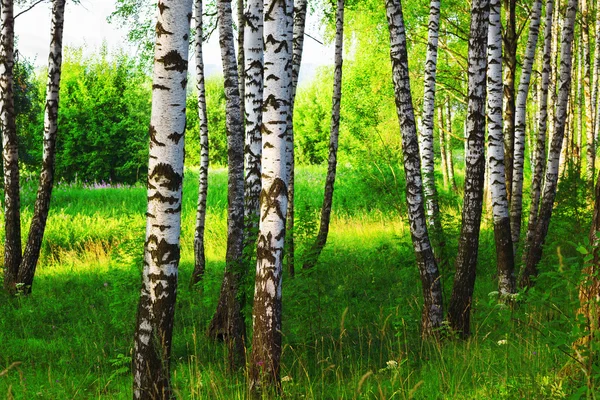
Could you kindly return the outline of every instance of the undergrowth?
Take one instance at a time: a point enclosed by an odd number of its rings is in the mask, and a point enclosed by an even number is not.
[[[587,249],[584,244],[591,210],[567,189],[559,199],[536,286],[527,293],[521,293],[514,308],[497,302],[493,230],[489,214],[483,219],[476,288],[473,306],[473,335],[468,341],[454,340],[449,332],[444,341],[421,341],[419,330],[422,294],[406,217],[402,172],[399,167],[363,169],[346,166],[339,173],[334,202],[334,215],[329,241],[315,269],[301,271],[303,249],[313,240],[321,202],[324,172],[322,168],[300,168],[297,177],[297,275],[293,280],[284,274],[282,382],[286,398],[331,399],[470,399],[595,398],[594,389],[600,373],[596,365],[585,373],[573,358],[572,345],[582,333],[575,315],[578,305],[577,289]],[[20,399],[132,398],[130,368],[136,309],[140,290],[146,193],[144,187],[104,188],[59,185],[54,194],[52,208],[32,296],[12,299],[0,293],[0,397]],[[193,236],[197,189],[197,172],[187,171],[184,187],[182,252],[173,344],[172,373],[175,392],[181,399],[243,399],[248,395],[243,372],[228,373],[223,345],[207,340],[206,329],[217,303],[224,262],[226,235],[226,170],[213,170],[210,174],[206,239],[207,269],[203,282],[193,289],[187,289],[193,265]],[[460,221],[460,202],[456,194],[440,191],[449,260],[441,269],[446,300],[450,294]],[[29,224],[35,188],[24,187],[23,227]]]

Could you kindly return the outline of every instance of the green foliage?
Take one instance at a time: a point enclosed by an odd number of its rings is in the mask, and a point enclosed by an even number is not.
[[[133,183],[142,179],[146,175],[147,156],[148,152],[147,133],[150,115],[150,80],[140,69],[134,60],[122,54],[109,57],[104,48],[99,55],[83,57],[81,49],[67,50],[64,57],[61,85],[61,101],[59,109],[59,134],[57,144],[56,174],[58,179],[73,181],[77,179],[84,181],[103,181]]]

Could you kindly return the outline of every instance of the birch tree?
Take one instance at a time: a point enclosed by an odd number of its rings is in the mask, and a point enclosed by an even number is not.
[[[502,44],[500,19],[501,5],[500,0],[490,0],[488,39],[487,94],[488,144],[489,174],[489,185],[491,194],[498,273],[498,289],[502,299],[516,291],[515,283],[513,246],[510,234],[510,228],[509,207],[507,197],[505,180],[502,120],[503,87],[502,78]],[[513,191],[513,201],[516,196]]]
[[[337,163],[337,153],[339,137],[340,112],[342,89],[343,40],[344,6],[344,0],[337,0],[336,23],[335,58],[334,62],[335,66],[333,91],[328,164],[328,169],[326,178],[319,230],[315,242],[310,250],[306,260],[303,266],[305,269],[313,267],[316,263],[326,243],[328,235],[331,216]]]
[[[593,188],[594,184],[595,160],[596,154],[595,150],[594,133],[593,113],[591,93],[592,93],[591,82],[590,38],[589,19],[590,21],[588,0],[581,0],[581,26],[583,54],[583,77],[584,95],[586,131],[586,172],[585,176],[589,188]]]
[[[471,16],[468,58],[468,98],[466,127],[467,135],[467,152],[465,158],[466,165],[462,222],[459,244],[456,262],[456,273],[448,313],[448,319],[451,328],[458,332],[462,337],[467,337],[470,333],[470,319],[471,305],[476,273],[483,194],[485,164],[484,145],[485,123],[486,87],[486,54],[489,19],[489,0],[473,0],[471,6]]]
[[[423,183],[428,229],[431,235],[434,249],[437,253],[438,260],[442,259],[443,248],[445,244],[442,226],[437,192],[435,182],[433,133],[434,129],[434,120],[438,42],[440,10],[440,0],[431,0],[430,4],[427,51],[425,65],[423,106],[420,142],[420,152],[422,161]]]
[[[234,40],[232,22],[231,0],[219,0],[217,4],[219,19],[219,37],[224,74],[224,81],[226,104],[226,123],[228,151],[228,224],[226,259],[226,265],[217,309],[209,327],[209,336],[224,339],[229,349],[229,358],[230,368],[238,367],[243,365],[245,352],[244,347],[245,326],[242,310],[243,305],[239,294],[240,284],[244,274],[243,251],[244,211],[244,134],[236,57],[234,47]]]
[[[133,356],[133,385],[134,399],[173,398],[169,375],[172,337],[180,247],[181,216],[183,172],[186,92],[189,38],[192,1],[170,1],[160,0],[158,4],[152,95],[152,108],[149,132],[150,142],[148,172],[148,201],[144,250],[143,282],[138,309]]]
[[[411,235],[421,279],[424,299],[421,327],[423,337],[433,335],[436,329],[442,326],[443,317],[442,290],[438,267],[432,249],[429,238],[423,201],[423,187],[421,177],[421,170],[418,141],[410,85],[406,39],[402,7],[399,0],[386,0],[386,13],[390,35],[390,54],[392,66],[392,77],[395,91],[396,107],[402,138],[402,143],[406,181],[406,196]]]
[[[20,212],[19,170],[18,159],[18,144],[15,119],[13,80],[14,56],[14,35],[13,0],[1,0],[0,15],[0,128],[2,133],[4,180],[4,214],[5,232],[4,255],[4,286],[10,293],[15,291],[19,267],[22,258]]]
[[[445,131],[446,138],[445,142],[447,157],[448,178],[451,185],[453,191],[457,194],[458,190],[454,173],[454,165],[452,153],[452,108],[449,100],[446,105],[447,116],[446,123],[446,133]]]
[[[565,130],[565,125],[567,117],[567,109],[571,83],[572,47],[575,18],[577,10],[577,0],[568,0],[565,20],[563,25],[561,45],[559,89],[556,115],[554,121],[555,129],[551,141],[546,170],[545,181],[541,203],[534,235],[526,256],[526,262],[521,281],[522,286],[529,287],[532,283],[531,278],[537,275],[537,265],[541,259],[543,245],[547,234],[555,198],[558,179],[558,171],[559,157],[561,152]]]
[[[62,44],[65,6],[66,0],[54,0],[52,10],[51,37],[48,64],[48,74],[44,126],[42,166],[34,208],[34,212],[29,230],[28,238],[21,263],[20,263],[17,281],[24,293],[30,293],[33,282],[41,248],[49,211],[54,178],[56,147],[56,142],[58,127],[59,90],[60,85],[62,58]]]
[[[266,0],[264,4],[264,74],[262,129],[263,139],[261,163],[262,171],[259,230],[257,245],[257,261],[253,313],[253,328],[252,351],[249,366],[249,384],[251,393],[258,393],[271,388],[280,388],[280,367],[282,332],[281,327],[281,300],[282,266],[285,237],[288,189],[286,179],[286,148],[285,137],[291,100],[292,52],[289,43],[287,24],[292,10],[291,1]]]
[[[539,208],[539,204],[544,175],[546,158],[546,138],[548,114],[547,109],[548,105],[549,83],[551,71],[552,37],[553,32],[552,25],[554,9],[554,0],[547,0],[545,8],[546,14],[544,36],[544,43],[540,92],[537,134],[534,161],[534,169],[531,187],[531,202],[528,221],[528,226],[523,257],[524,262],[534,236]]]
[[[303,50],[305,25],[306,25],[307,6],[308,4],[307,0],[296,0],[293,7],[292,48],[293,53],[292,60],[292,82],[291,105],[289,116],[286,149],[288,156],[288,204],[287,227],[287,240],[286,247],[288,270],[292,278],[295,274],[295,247],[294,230],[295,188],[295,166],[294,137],[294,127],[293,118],[295,101]]]
[[[517,95],[516,104],[514,150],[513,177],[512,182],[507,182],[512,185],[512,194],[510,206],[510,213],[512,240],[515,252],[518,246],[521,231],[522,213],[523,175],[524,171],[525,151],[526,113],[526,109],[531,77],[531,73],[535,57],[535,52],[537,44],[540,23],[542,0],[535,0],[531,15],[529,33]]]
[[[199,124],[200,154],[199,183],[199,190],[194,239],[194,247],[195,265],[192,277],[191,284],[194,285],[199,282],[203,275],[205,270],[205,258],[204,237],[206,213],[206,207],[208,184],[209,151],[208,142],[208,125],[203,55],[203,26],[202,21],[203,7],[202,0],[194,0],[195,24],[195,39],[196,82]]]
[[[245,147],[244,151],[245,163],[245,193],[244,216],[245,220],[244,241],[244,251],[249,267],[255,251],[256,239],[258,231],[258,225],[260,209],[259,197],[261,190],[261,162],[262,140],[261,129],[262,121],[263,81],[263,0],[249,0],[245,14],[244,22],[245,88]]]
[[[504,55],[503,60],[506,67],[504,71],[504,114],[503,123],[505,147],[505,170],[509,203],[512,201],[511,183],[513,180],[514,162],[515,130],[515,83],[517,67],[517,59],[518,37],[516,22],[516,0],[503,0],[505,12],[506,20],[504,39]]]

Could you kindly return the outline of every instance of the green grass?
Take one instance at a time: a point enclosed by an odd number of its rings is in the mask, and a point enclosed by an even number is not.
[[[552,224],[538,285],[513,309],[500,305],[495,298],[495,255],[490,215],[483,220],[473,315],[473,337],[466,341],[448,339],[441,342],[422,341],[419,336],[421,290],[406,218],[402,174],[395,169],[343,167],[338,177],[330,239],[315,269],[299,272],[294,280],[284,274],[282,375],[286,398],[333,399],[468,399],[563,398],[584,389],[582,396],[594,394],[585,388],[586,376],[576,368],[563,368],[571,364],[571,345],[579,333],[574,317],[577,306],[577,285],[584,256],[575,250],[586,235],[590,207],[573,211],[573,199],[564,196]],[[145,188],[86,189],[80,186],[59,186],[55,193],[32,296],[13,300],[0,293],[0,397],[23,399],[131,399],[130,360],[137,303],[141,281],[141,262],[145,224]],[[243,372],[229,374],[225,368],[226,355],[221,344],[209,341],[204,334],[216,306],[224,262],[226,235],[226,170],[213,170],[210,175],[206,240],[208,272],[199,288],[187,288],[193,265],[193,235],[197,190],[197,173],[189,170],[184,183],[182,254],[174,333],[172,373],[176,394],[183,399],[241,399],[247,396]],[[310,244],[318,221],[325,169],[300,167],[297,180],[297,269],[301,268],[303,249]],[[460,200],[455,194],[440,192],[450,255],[455,256],[460,222]],[[35,187],[24,187],[24,232],[29,222]],[[442,269],[446,299],[450,294],[454,267],[452,260]]]

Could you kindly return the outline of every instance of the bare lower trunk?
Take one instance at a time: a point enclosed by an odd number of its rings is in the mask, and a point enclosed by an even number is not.
[[[291,101],[292,65],[292,50],[289,45],[288,26],[292,11],[291,1],[275,1],[267,0],[264,5],[264,83],[262,120],[263,124],[262,169],[262,186],[260,200],[260,217],[257,250],[256,282],[254,295],[252,353],[250,358],[248,375],[250,391],[253,395],[268,394],[269,390],[281,391],[280,373],[280,366],[282,335],[281,319],[282,307],[281,297],[282,269],[285,239],[288,189],[286,179],[286,134]]]
[[[551,144],[546,170],[545,182],[538,219],[532,243],[526,256],[526,263],[521,282],[521,286],[528,287],[532,285],[531,278],[537,275],[537,265],[541,259],[543,246],[547,234],[555,198],[558,179],[558,168],[559,158],[562,148],[567,116],[567,110],[571,81],[572,48],[574,24],[577,7],[577,0],[569,0],[563,28],[561,47],[559,93],[556,116],[554,121],[555,129]]]
[[[5,235],[4,252],[4,286],[11,293],[15,293],[19,267],[22,258],[20,212],[19,171],[18,158],[18,143],[16,131],[13,87],[14,47],[14,33],[13,0],[1,0],[0,21],[1,30],[0,37],[0,129],[2,133],[3,147],[4,192],[5,199],[4,208]]]
[[[311,268],[316,264],[321,253],[327,241],[331,216],[336,173],[340,115],[342,80],[343,44],[344,0],[337,0],[336,25],[335,58],[334,87],[333,88],[332,107],[329,149],[328,168],[325,185],[324,198],[321,210],[321,216],[319,230],[314,244],[308,252],[306,261],[303,266],[304,269]]]
[[[541,0],[536,0],[533,5],[528,41],[519,84],[516,105],[514,152],[513,177],[513,181],[507,183],[512,186],[512,194],[510,206],[510,213],[512,241],[515,254],[520,240],[522,217],[522,205],[525,146],[526,122],[526,111],[532,67],[533,66],[539,31],[542,2]]]
[[[471,22],[468,57],[468,90],[467,121],[468,147],[465,159],[466,167],[461,231],[456,262],[456,273],[448,313],[448,319],[451,328],[464,337],[470,336],[470,319],[472,296],[474,288],[478,250],[483,194],[485,163],[484,147],[485,125],[486,79],[486,54],[488,30],[489,0],[473,0],[471,8]]]
[[[30,293],[40,252],[48,215],[53,185],[55,158],[56,140],[58,125],[59,90],[60,84],[62,57],[62,43],[64,19],[65,0],[54,0],[53,4],[50,48],[44,126],[43,155],[42,167],[34,211],[27,242],[19,270],[17,283],[23,293]]]
[[[305,24],[306,24],[307,0],[294,1],[292,40],[293,57],[292,74],[292,97],[287,141],[289,161],[288,190],[287,240],[286,247],[288,271],[292,278],[295,274],[295,241],[294,236],[295,174],[294,132],[293,116],[296,92],[297,87],[303,51]]]
[[[523,262],[525,260],[533,239],[537,223],[537,219],[546,161],[546,143],[548,94],[549,82],[551,70],[552,23],[554,8],[554,0],[547,0],[546,5],[546,23],[544,35],[543,65],[542,70],[537,133],[534,161],[534,171],[532,179],[531,192],[531,204],[529,214],[528,227],[523,255]]]
[[[178,268],[180,256],[181,200],[183,177],[186,90],[190,25],[192,0],[172,3],[158,2],[157,40],[155,50],[151,121],[149,130],[150,142],[148,172],[148,199],[146,231],[144,250],[143,282],[138,310],[133,353],[133,389],[135,399],[162,399],[174,397],[170,382],[170,367],[171,345],[175,307]]]
[[[195,0],[195,32],[196,82],[199,124],[200,154],[199,183],[199,189],[194,240],[194,253],[195,265],[191,281],[192,286],[199,282],[204,275],[206,262],[205,258],[204,239],[208,182],[209,155],[208,140],[208,124],[206,104],[204,68],[202,43],[203,41],[202,8],[202,0]]]
[[[244,204],[244,132],[241,111],[241,102],[239,88],[237,66],[234,48],[234,39],[232,27],[231,0],[219,0],[218,5],[220,46],[224,72],[224,82],[226,102],[226,123],[228,151],[228,229],[225,271],[218,306],[209,328],[209,336],[225,340],[229,351],[229,366],[233,369],[244,365],[245,353],[244,339],[245,335],[245,325],[242,313],[243,305],[243,298],[240,294],[240,286],[245,273],[243,258]]]
[[[390,35],[392,72],[395,91],[396,106],[402,138],[402,143],[407,190],[406,195],[411,235],[423,289],[424,303],[421,326],[423,338],[434,335],[437,329],[441,327],[443,319],[442,288],[438,269],[429,239],[423,200],[423,189],[421,177],[421,169],[417,134],[411,94],[405,29],[401,4],[399,0],[386,0],[386,11]]]
[[[510,228],[509,207],[507,198],[504,165],[504,156],[502,122],[502,104],[503,100],[502,85],[502,44],[500,18],[501,0],[490,0],[490,8],[488,37],[487,104],[488,128],[489,174],[489,185],[491,194],[497,262],[498,274],[498,285],[500,296],[505,299],[508,294],[515,293],[516,289],[514,270],[514,261],[513,246],[510,234]],[[515,166],[519,165],[516,157],[515,157]],[[517,194],[513,192],[513,202]]]

